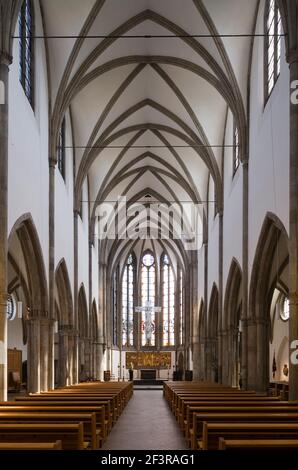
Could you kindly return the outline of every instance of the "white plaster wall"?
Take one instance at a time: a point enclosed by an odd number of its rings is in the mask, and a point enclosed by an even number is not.
[[[97,312],[98,312],[98,308],[99,288],[99,279],[98,272],[99,274],[98,260],[98,245],[97,240],[95,240],[95,244],[92,248],[92,299],[94,299],[96,303],[97,308]]]
[[[73,297],[74,272],[74,230],[73,195],[74,176],[73,165],[73,154],[72,149],[66,148],[65,169],[65,181],[63,178],[57,166],[56,165],[55,178],[55,266],[57,266],[63,257],[65,260],[66,264]],[[70,115],[68,111],[65,116],[66,130],[66,146],[68,147],[72,145],[73,140],[72,136]]]
[[[82,196],[83,203],[82,206],[82,219],[79,215],[78,220],[78,284],[79,288],[83,282],[85,288],[87,303],[89,298],[89,246],[88,227],[88,186],[86,178],[83,185]]]
[[[18,40],[15,38],[13,50],[13,63],[10,68],[9,89],[9,149],[8,172],[8,235],[19,217],[26,213],[31,213],[38,235],[42,250],[44,262],[46,269],[46,275],[48,278],[48,192],[49,171],[48,156],[48,94],[46,56],[44,42],[40,40],[36,41],[35,66],[35,105],[33,111],[29,102],[19,81],[19,53]],[[38,2],[34,2],[35,12],[36,34],[43,35],[40,12]]]
[[[198,300],[199,302],[201,298],[204,298],[204,246],[202,246],[202,247],[198,252]]]
[[[285,363],[289,368],[289,341],[288,337],[289,331],[289,326],[288,322],[282,321],[277,313],[274,323],[274,329],[273,340],[270,344],[269,365],[269,372],[271,380],[280,381],[288,381],[288,377],[283,374],[283,367]],[[275,353],[276,365],[277,369],[275,374],[275,378],[273,380],[272,371],[272,366],[274,351]]]
[[[223,225],[223,243],[224,247],[223,254],[223,292],[225,293],[226,284],[233,256],[242,266],[242,230],[243,224],[242,222],[243,180],[242,166],[240,166],[233,177],[233,150],[230,148],[226,148],[224,162],[224,202]],[[227,146],[233,144],[233,115],[229,110],[227,122],[225,141]]]
[[[118,366],[120,363],[120,351],[115,349],[112,349],[111,352],[111,374],[114,375],[115,379],[118,380],[119,370]]]
[[[219,249],[218,241],[219,237],[219,218],[217,214],[216,217],[210,221],[209,230],[208,253],[208,303],[209,303],[212,289],[214,282],[218,288],[218,271]]]
[[[261,227],[268,210],[275,213],[281,220],[288,231],[289,225],[289,106],[290,101],[289,94],[289,70],[285,60],[285,54],[284,41],[282,40],[281,74],[264,109],[263,76],[263,40],[258,38],[255,42],[253,53],[251,87],[251,97],[250,102],[251,108],[250,143],[249,172],[249,270],[250,274]],[[263,17],[264,11],[262,7],[258,18],[257,33],[263,33]]]

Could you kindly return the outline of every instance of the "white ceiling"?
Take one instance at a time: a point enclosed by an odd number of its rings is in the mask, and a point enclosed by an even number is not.
[[[70,105],[73,122],[74,142],[80,146],[98,146],[114,133],[124,131],[121,136],[111,141],[113,146],[127,145],[136,136],[133,149],[97,149],[75,150],[77,178],[76,186],[79,193],[81,183],[88,175],[92,215],[96,198],[104,193],[106,200],[116,200],[121,194],[133,198],[147,188],[165,200],[191,201],[194,193],[196,200],[206,201],[208,197],[208,178],[217,172],[220,179],[222,150],[214,148],[177,148],[190,144],[219,145],[223,142],[227,109],[229,105],[214,86],[206,80],[206,74],[210,75],[245,111],[251,38],[155,38],[109,39],[99,38],[71,39],[48,39],[53,109],[58,113]],[[42,0],[46,35],[78,35],[89,17],[89,28],[83,32],[88,36],[117,34],[144,35],[187,34],[196,35],[252,33],[257,4],[256,0],[107,0]],[[98,74],[84,87],[84,78],[92,71]],[[64,102],[70,89],[72,99]],[[65,69],[71,56],[73,64]],[[105,65],[114,60],[112,69]],[[167,145],[173,148],[152,148]]]

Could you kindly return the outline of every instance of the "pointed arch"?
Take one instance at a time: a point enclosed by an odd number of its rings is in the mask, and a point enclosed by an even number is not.
[[[268,319],[270,314],[270,305],[273,292],[280,275],[281,269],[283,270],[288,263],[289,251],[289,238],[286,230],[282,222],[275,214],[268,212],[264,220],[260,234],[255,254],[251,276],[249,300],[249,309],[250,315],[253,319],[258,318]]]
[[[233,257],[230,267],[226,286],[224,302],[224,306],[223,329],[225,329],[234,326],[234,327],[239,324],[240,316],[239,316],[241,301],[241,294],[242,272],[240,265],[237,260]]]
[[[85,339],[88,335],[88,307],[84,284],[82,283],[79,290],[78,299],[78,319],[79,333],[81,337],[85,337]]]
[[[20,245],[24,259],[27,279],[30,302],[29,309],[38,311],[47,316],[48,308],[48,291],[45,267],[42,250],[37,230],[32,217],[30,213],[26,213],[17,220],[11,230],[8,239],[8,253],[10,251],[14,237],[16,236]]]
[[[208,337],[213,339],[217,338],[218,330],[218,295],[219,297],[218,289],[217,285],[214,283],[212,287],[209,304],[208,321]]]
[[[59,301],[60,321],[61,325],[73,325],[73,301],[71,287],[67,268],[66,263],[64,258],[60,260],[60,261],[56,268],[55,275],[55,279],[57,292]]]
[[[275,214],[268,212],[263,223],[256,250],[252,270],[249,295],[249,309],[251,328],[255,328],[251,338],[253,344],[254,360],[258,367],[257,373],[252,370],[248,370],[249,377],[249,381],[256,390],[262,391],[267,390],[269,382],[269,354],[270,332],[270,312],[272,300],[275,288],[278,286],[281,274],[287,269],[289,261],[289,239],[285,228],[282,222]]]

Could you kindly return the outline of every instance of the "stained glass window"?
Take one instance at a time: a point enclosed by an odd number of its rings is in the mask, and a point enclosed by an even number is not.
[[[184,291],[183,274],[182,269],[179,269],[179,342],[181,346],[184,342],[183,340],[184,322]]]
[[[15,300],[12,295],[9,295],[7,301],[7,316],[8,320],[13,321],[16,316],[16,305]]]
[[[146,252],[143,256],[142,260],[141,275],[141,302],[143,307],[146,306],[146,302],[150,302],[152,306],[155,306],[155,280],[156,274],[155,261],[153,256],[150,252]],[[142,312],[141,331],[141,342],[142,346],[155,346],[156,336],[156,328],[155,313],[156,312],[152,311],[151,316],[151,324],[146,325],[146,316],[145,312]],[[147,339],[145,330],[146,326],[150,331],[150,340]]]
[[[163,332],[163,346],[174,346],[175,342],[175,285],[174,274],[168,257],[165,253],[162,257],[161,264],[162,275],[161,279],[162,283],[162,310]]]
[[[32,0],[24,0],[19,15],[19,79],[23,87],[25,93],[32,107],[34,106],[34,32],[33,11]]]
[[[280,73],[281,45],[282,24],[280,12],[278,7],[277,0],[267,0],[265,12],[265,85],[266,99],[268,98],[277,80]]]
[[[65,118],[64,118],[61,125],[59,132],[58,140],[57,157],[57,162],[58,168],[64,180],[65,180],[65,163],[66,149],[65,130],[66,132],[65,125]]]
[[[136,263],[135,262],[135,256],[132,254],[130,254],[127,261],[126,265],[124,269],[122,283],[122,346],[127,346],[125,347],[133,346],[133,324],[134,302],[134,292],[135,270]]]
[[[235,122],[235,120],[234,119],[233,134],[233,174],[235,174],[239,167],[240,163],[239,141],[239,132]]]
[[[112,290],[112,298],[113,318],[113,343],[114,345],[118,345],[118,291],[119,271],[119,266],[118,266],[113,275]]]
[[[283,300],[280,313],[280,316],[282,320],[286,321],[289,319],[290,315],[290,307],[289,298],[287,297],[286,296]]]

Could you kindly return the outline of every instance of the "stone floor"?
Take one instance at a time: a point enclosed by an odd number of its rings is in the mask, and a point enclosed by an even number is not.
[[[187,449],[183,436],[166,402],[163,397],[162,391],[158,390],[135,390],[133,396],[102,447],[103,450],[183,450]]]

